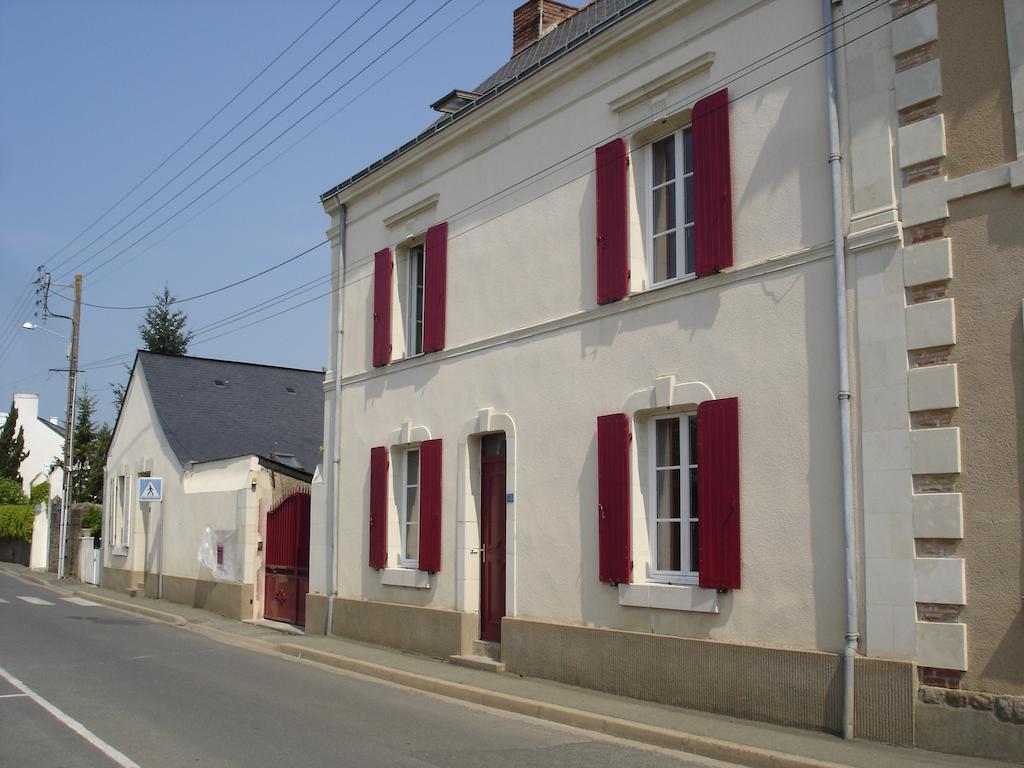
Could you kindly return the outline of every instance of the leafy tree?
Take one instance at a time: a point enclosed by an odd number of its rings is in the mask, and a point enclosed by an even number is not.
[[[50,484],[47,480],[32,486],[29,501],[30,504],[34,506],[40,503],[46,504],[50,496]]]
[[[0,478],[0,504],[9,505],[22,505],[26,503],[25,497],[22,491],[22,485],[20,481],[8,478]]]
[[[187,317],[185,313],[179,310],[171,310],[176,299],[169,293],[169,289],[166,285],[163,294],[155,294],[158,303],[146,311],[143,321],[139,328],[142,339],[148,351],[176,355],[186,355],[194,333],[186,329]]]
[[[16,480],[19,484],[24,483],[20,473],[20,465],[29,454],[24,448],[24,433],[23,428],[17,426],[18,410],[12,402],[9,414],[0,431],[0,477]]]

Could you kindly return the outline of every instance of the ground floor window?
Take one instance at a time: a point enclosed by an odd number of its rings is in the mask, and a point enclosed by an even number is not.
[[[650,498],[653,506],[649,516],[652,555],[651,576],[672,581],[695,581],[699,570],[699,544],[696,418],[695,414],[677,414],[655,419],[651,436],[652,442],[651,450],[652,462]]]

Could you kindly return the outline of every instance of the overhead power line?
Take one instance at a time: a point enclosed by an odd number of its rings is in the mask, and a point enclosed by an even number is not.
[[[320,77],[259,126],[256,130],[251,132],[224,155],[189,183],[128,229],[123,232],[111,241],[83,260],[75,269],[80,269],[144,224],[201,180],[257,135],[310,91],[382,32],[419,0],[410,0],[407,4],[380,26],[371,34]],[[123,222],[156,196],[161,191],[167,187],[171,182],[169,181],[106,231],[104,235]],[[171,181],[175,180],[224,138],[248,117],[248,116],[234,126],[201,155],[178,174]],[[153,232],[155,228],[109,259],[98,266],[103,266],[129,249]],[[171,216],[172,217],[189,207],[190,203]],[[192,202],[202,197],[214,187],[211,187]],[[95,267],[85,274],[91,274],[100,267]],[[89,248],[92,244],[81,249],[78,254]],[[251,157],[241,164],[244,165],[253,158]],[[167,220],[156,227],[160,229]],[[383,0],[376,0],[373,7]],[[345,31],[355,25],[354,21]],[[448,4],[452,0],[447,0],[444,5]],[[216,187],[221,182],[218,182],[212,186]],[[364,14],[369,12],[369,8]],[[290,130],[292,126],[285,130]],[[229,176],[235,172],[233,170]]]
[[[552,171],[583,152],[588,152],[601,143],[590,145],[583,150],[557,162],[536,173],[532,174],[519,182],[473,204],[452,215],[453,218],[473,209],[483,202],[504,194],[520,185],[535,183],[545,171]],[[312,297],[273,314],[256,319],[251,322],[212,337],[201,339],[196,343],[203,343],[238,331],[255,324],[271,319],[287,312],[293,311],[325,297],[331,294],[332,290]],[[776,82],[780,79],[808,66],[824,57],[824,53],[813,57],[751,89],[730,99],[728,103],[732,104]],[[213,330],[224,325],[233,323],[254,315],[281,301],[270,304],[263,302],[251,312],[234,313],[235,320],[225,320],[217,321],[197,330],[197,334],[207,328]],[[834,46],[834,50],[841,49],[878,31],[892,23],[891,19],[855,37],[848,39],[844,42]],[[298,292],[304,292],[316,287],[334,276],[335,272],[331,272],[321,278],[310,281],[306,284],[311,286]],[[88,364],[90,368],[105,368],[118,363],[110,362],[113,358],[108,358]],[[508,212],[504,212],[492,218],[474,225],[474,227],[449,237],[450,241]],[[751,69],[749,64],[740,74],[731,76],[726,80],[732,81],[741,77],[745,77],[761,66]],[[665,110],[678,108],[685,103],[694,101],[701,96],[692,96],[668,106]],[[555,189],[563,187],[592,173],[591,169],[586,172],[561,183]],[[345,282],[345,287],[373,276],[373,272],[369,273]],[[347,265],[346,270],[370,262],[373,258],[369,258]],[[855,16],[851,15],[830,26],[837,27],[854,20]],[[724,84],[721,80],[709,87],[717,88]],[[886,0],[877,0],[872,5],[876,7]],[[638,122],[632,126],[626,127],[627,131],[642,123]],[[811,35],[806,35],[799,39],[804,40]],[[130,357],[133,353],[126,353],[126,357]],[[758,61],[765,61],[765,57]],[[613,137],[609,136],[603,141]],[[619,135],[621,131],[614,134]],[[638,148],[631,151],[636,152]]]
[[[57,257],[87,232],[95,226],[158,172],[174,157],[229,107],[290,50],[327,16],[342,0],[336,0],[269,62],[226,102],[208,118],[187,138],[182,142],[156,166],[112,205],[84,229],[76,235],[49,258],[53,259]],[[51,268],[54,273],[83,251],[79,251]],[[84,248],[91,247],[92,242]]]

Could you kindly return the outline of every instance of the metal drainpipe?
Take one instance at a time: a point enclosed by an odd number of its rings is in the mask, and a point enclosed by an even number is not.
[[[332,633],[334,600],[337,594],[336,518],[340,504],[340,444],[342,431],[341,424],[341,392],[343,343],[345,260],[346,207],[339,202],[339,260],[337,268],[337,278],[338,282],[335,351],[335,395],[332,415],[333,445],[332,465],[330,469],[332,481],[327,520],[327,537],[329,544],[329,561],[327,590],[328,598],[327,623],[324,633],[328,636]]]
[[[851,415],[845,261],[840,143],[833,34],[832,0],[822,0],[825,35],[828,122],[829,126],[829,163],[831,174],[833,241],[837,327],[838,389],[845,553],[846,617],[845,647],[843,653],[843,738],[852,739],[854,735],[854,673],[856,650],[859,637],[858,625],[856,553],[856,540],[853,495],[853,474],[851,436]]]

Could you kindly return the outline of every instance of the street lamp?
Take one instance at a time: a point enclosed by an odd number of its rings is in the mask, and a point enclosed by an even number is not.
[[[68,345],[65,351],[65,356],[70,357],[70,342],[67,337],[46,327],[27,321],[23,323],[21,327],[26,330],[41,330],[56,336],[64,341]]]

